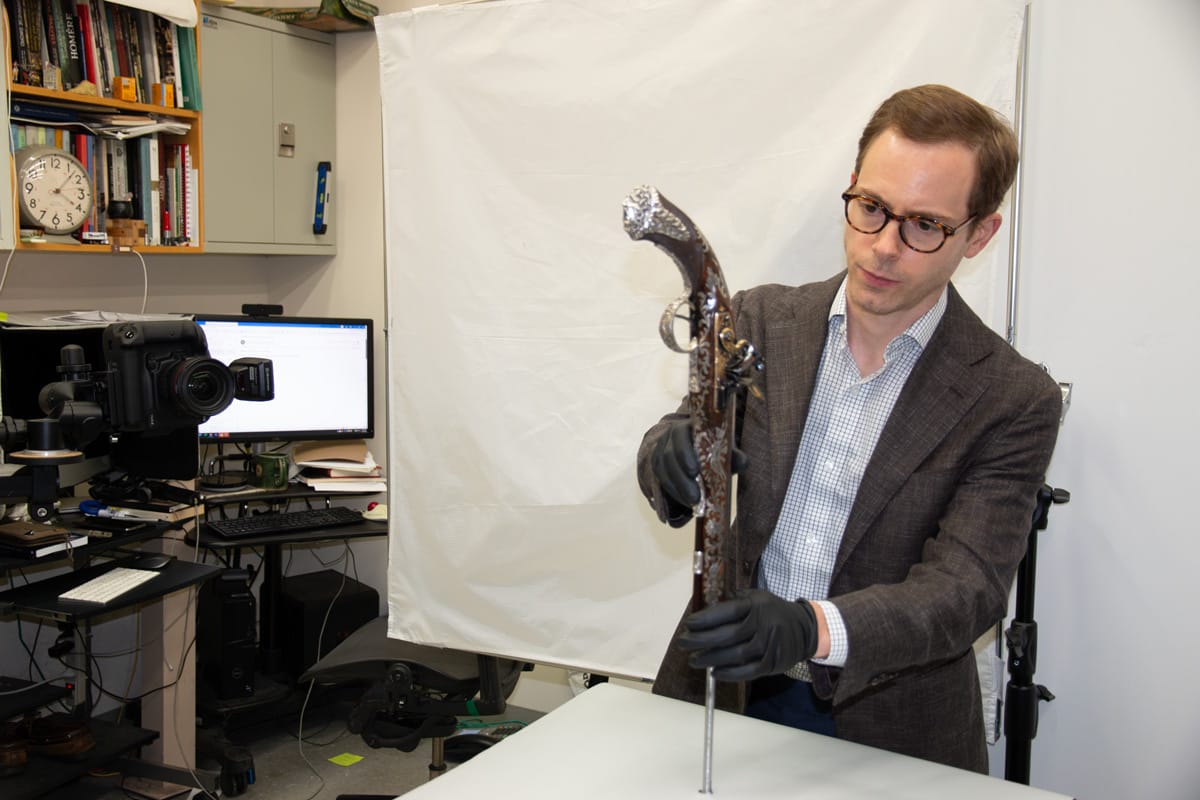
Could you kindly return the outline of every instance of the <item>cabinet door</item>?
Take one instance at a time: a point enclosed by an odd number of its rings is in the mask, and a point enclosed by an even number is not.
[[[324,235],[313,234],[313,225],[316,206],[317,167],[323,161],[333,163],[335,142],[335,59],[332,45],[294,36],[279,35],[274,39],[274,99],[276,135],[281,124],[291,125],[294,138],[294,153],[289,157],[278,152],[274,160],[275,198],[275,234],[277,242],[331,248],[335,244],[332,208],[327,208],[328,229]]]
[[[313,234],[318,163],[333,160],[335,144],[335,58],[332,36],[227,9],[212,8],[203,13],[201,30],[202,82],[204,89],[203,133],[205,158],[205,250],[214,253],[281,254],[335,254],[331,208],[325,210],[329,226],[325,235]],[[291,139],[284,141],[283,126],[287,127]]]
[[[272,31],[204,13],[201,23],[201,84],[203,91],[204,200],[206,249],[218,252],[220,243],[274,243],[274,157],[272,139]]]

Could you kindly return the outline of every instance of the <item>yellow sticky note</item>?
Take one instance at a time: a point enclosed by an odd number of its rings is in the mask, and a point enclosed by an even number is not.
[[[359,761],[363,760],[363,757],[349,753],[344,753],[327,759],[331,762],[340,766],[347,767],[351,766]]]

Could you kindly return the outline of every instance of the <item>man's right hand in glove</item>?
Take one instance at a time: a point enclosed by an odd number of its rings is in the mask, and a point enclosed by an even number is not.
[[[700,499],[701,492],[697,478],[700,473],[700,463],[692,442],[692,426],[689,420],[675,420],[658,441],[651,456],[651,469],[661,486],[668,503],[668,523],[673,527],[682,527],[691,517],[693,508]],[[744,468],[747,458],[742,451],[734,448],[731,455],[731,473],[736,474]]]

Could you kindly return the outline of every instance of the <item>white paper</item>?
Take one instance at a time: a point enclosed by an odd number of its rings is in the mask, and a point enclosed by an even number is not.
[[[133,8],[148,11],[183,27],[196,27],[197,21],[197,11],[195,3],[190,0],[109,0],[112,2]]]

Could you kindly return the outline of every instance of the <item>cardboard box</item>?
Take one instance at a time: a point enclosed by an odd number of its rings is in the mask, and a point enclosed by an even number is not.
[[[129,102],[137,102],[137,84],[135,79],[131,77],[116,76],[113,80],[113,99],[116,99]]]
[[[363,0],[283,0],[276,6],[254,5],[255,0],[245,0],[248,4],[235,3],[232,7],[240,11],[267,17],[279,21],[325,32],[358,31],[374,27],[373,19],[378,13],[378,7]],[[314,2],[318,5],[302,5]]]

